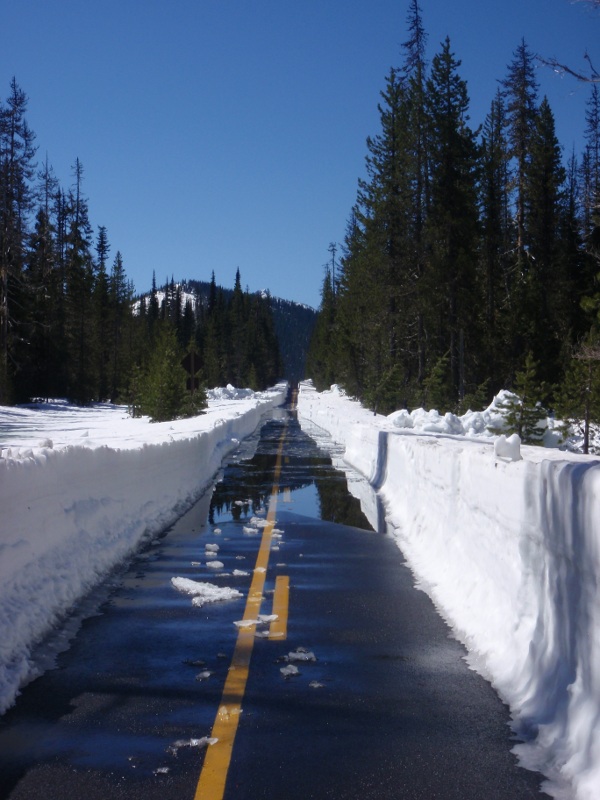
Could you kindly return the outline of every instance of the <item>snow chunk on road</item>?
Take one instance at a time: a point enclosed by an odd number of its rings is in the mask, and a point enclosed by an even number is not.
[[[200,738],[194,738],[187,740],[178,740],[168,747],[167,750],[170,754],[177,756],[179,749],[190,747],[191,748],[204,748],[216,744],[219,739],[212,737],[202,737]]]
[[[193,605],[200,607],[208,603],[242,597],[242,593],[235,589],[228,587],[219,587],[211,583],[194,581],[183,577],[173,577],[171,580],[172,585],[179,591],[193,596]]]
[[[290,652],[288,654],[285,658],[291,662],[299,661],[304,662],[316,662],[316,657],[313,651],[309,651],[305,648],[299,647],[296,651]]]

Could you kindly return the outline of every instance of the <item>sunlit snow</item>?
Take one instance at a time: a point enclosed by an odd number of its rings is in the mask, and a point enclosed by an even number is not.
[[[83,408],[57,402],[0,408],[0,655],[0,714],[13,704],[19,687],[36,675],[31,650],[73,606],[103,580],[113,567],[132,557],[143,543],[152,542],[206,491],[226,455],[256,428],[262,414],[285,400],[286,386],[262,393],[228,388],[208,391],[209,405],[206,413],[194,418],[154,424],[146,418],[130,418],[126,407],[98,404]]]
[[[349,489],[360,497],[363,510],[377,531],[381,528],[383,510],[388,532],[395,537],[413,571],[418,586],[428,592],[445,619],[468,648],[470,664],[488,678],[511,709],[515,730],[525,741],[514,748],[522,764],[547,775],[543,789],[556,798],[595,800],[600,796],[600,528],[600,459],[543,447],[521,446],[516,437],[497,440],[488,427],[501,429],[504,424],[498,406],[505,392],[484,412],[470,412],[462,417],[419,409],[410,413],[404,409],[386,417],[367,411],[336,387],[320,394],[308,383],[302,384],[297,406],[301,425],[319,438],[319,446],[327,446],[326,431],[334,453],[343,453],[343,464],[359,472],[366,481],[349,480]],[[551,420],[546,421],[544,440],[547,445],[559,442]]]

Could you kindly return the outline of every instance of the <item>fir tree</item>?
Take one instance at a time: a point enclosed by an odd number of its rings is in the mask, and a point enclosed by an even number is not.
[[[560,146],[556,137],[554,118],[548,102],[544,97],[539,109],[531,136],[530,155],[526,171],[526,186],[524,210],[524,234],[528,257],[523,265],[522,276],[523,285],[520,323],[526,349],[533,351],[534,359],[543,365],[542,376],[547,380],[557,372],[561,341],[570,333],[560,318],[558,302],[554,299],[567,291],[567,276],[559,269],[564,263],[559,258],[560,230],[565,172],[562,163]]]
[[[327,268],[322,288],[321,302],[307,357],[306,371],[308,375],[312,378],[317,389],[321,391],[330,387],[335,381],[335,348],[331,346],[335,336],[336,316],[335,297],[332,276]]]
[[[24,321],[19,311],[23,306],[23,272],[25,263],[26,227],[33,205],[33,196],[30,182],[34,174],[34,135],[29,128],[25,116],[28,99],[13,77],[10,94],[5,106],[0,106],[0,404],[12,401],[14,376],[21,368],[26,357],[23,351],[23,333],[21,329]]]
[[[590,448],[590,434],[592,424],[600,425],[600,345],[597,334],[590,332],[587,338],[580,346],[574,354],[557,397],[556,404],[556,412],[559,418],[564,421],[563,434],[568,437],[571,429],[581,426],[583,438],[583,453],[588,455]]]
[[[456,399],[461,400],[465,392],[466,369],[473,370],[475,341],[479,338],[473,309],[478,306],[472,293],[475,286],[478,243],[478,221],[476,179],[477,147],[474,135],[468,125],[469,100],[465,83],[458,74],[460,63],[450,50],[450,40],[446,39],[439,54],[433,59],[431,76],[427,84],[427,102],[431,131],[431,209],[427,225],[432,260],[431,287],[432,296],[437,296],[437,306],[433,311],[437,320],[436,327],[440,334],[438,353],[449,351],[451,379]]]
[[[70,203],[71,211],[70,225],[67,241],[66,264],[66,279],[67,291],[66,322],[68,339],[70,372],[68,392],[69,398],[84,405],[97,397],[97,387],[95,371],[95,361],[93,328],[90,324],[92,313],[92,297],[94,286],[94,271],[91,250],[91,226],[89,221],[87,202],[83,195],[82,189],[83,169],[81,163],[77,158],[74,168],[75,184]]]
[[[531,144],[537,113],[537,100],[538,84],[535,77],[534,56],[523,39],[514,54],[508,69],[508,74],[503,83],[506,111],[507,133],[510,146],[510,154],[515,163],[513,183],[515,199],[516,240],[515,247],[517,258],[517,269],[520,270],[525,260],[525,215],[528,167],[531,155]]]
[[[507,360],[508,346],[514,335],[510,330],[514,317],[511,304],[512,292],[512,278],[509,257],[511,246],[512,227],[509,209],[509,161],[508,144],[505,134],[505,107],[502,93],[498,91],[483,125],[481,144],[480,199],[482,235],[483,244],[481,253],[482,269],[479,276],[481,284],[481,295],[484,300],[484,317],[485,325],[482,341],[482,357],[487,366],[489,382],[495,386],[502,385],[505,377],[511,374],[510,364]]]
[[[188,400],[186,386],[187,375],[181,363],[183,353],[177,341],[175,330],[167,320],[159,325],[154,346],[141,383],[141,393],[136,403],[142,414],[149,416],[153,422],[161,422],[179,418],[184,415]]]
[[[517,433],[523,443],[537,445],[542,444],[545,428],[545,421],[548,414],[542,403],[549,391],[548,387],[539,380],[538,375],[539,366],[530,351],[525,360],[524,368],[516,374],[515,392],[506,400],[498,405],[503,414],[505,425],[505,430],[508,434]]]

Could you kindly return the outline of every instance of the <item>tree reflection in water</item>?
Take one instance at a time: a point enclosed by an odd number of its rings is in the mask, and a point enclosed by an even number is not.
[[[278,487],[279,494],[291,493],[310,486],[315,486],[318,494],[318,517],[324,520],[369,530],[373,530],[361,509],[359,500],[350,494],[344,473],[334,469],[330,458],[319,450],[315,442],[303,432],[294,415],[290,413],[287,422],[281,472]],[[273,486],[277,454],[285,423],[282,419],[273,419],[266,422],[262,427],[256,449],[251,458],[244,459],[243,455],[234,455],[224,470],[223,479],[215,485],[208,520],[212,526],[216,519],[228,513],[236,521],[266,508]]]

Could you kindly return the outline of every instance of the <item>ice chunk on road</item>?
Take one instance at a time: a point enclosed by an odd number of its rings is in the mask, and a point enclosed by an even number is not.
[[[316,657],[314,652],[306,650],[305,648],[297,648],[297,650],[293,652],[288,653],[287,658],[288,661],[316,662]]]
[[[221,587],[205,582],[200,582],[181,577],[173,577],[171,580],[172,585],[179,591],[193,596],[192,602],[194,606],[200,607],[206,603],[242,597],[242,593],[236,589],[228,587]]]
[[[207,543],[205,546],[205,550],[208,552],[218,552],[220,548],[218,544],[213,544]]]
[[[224,563],[220,561],[216,560],[211,560],[206,562],[206,566],[211,569],[216,570],[223,569],[224,567]]]
[[[250,519],[249,524],[257,528],[266,528],[269,523],[268,519],[264,519],[254,516]]]
[[[283,676],[286,677],[294,676],[299,674],[299,669],[295,665],[291,664],[287,666],[280,668],[280,671]]]
[[[219,739],[212,737],[202,737],[200,738],[193,738],[186,740],[181,739],[176,741],[167,748],[167,752],[177,756],[179,749],[188,747],[197,748],[201,748],[216,744]]]

